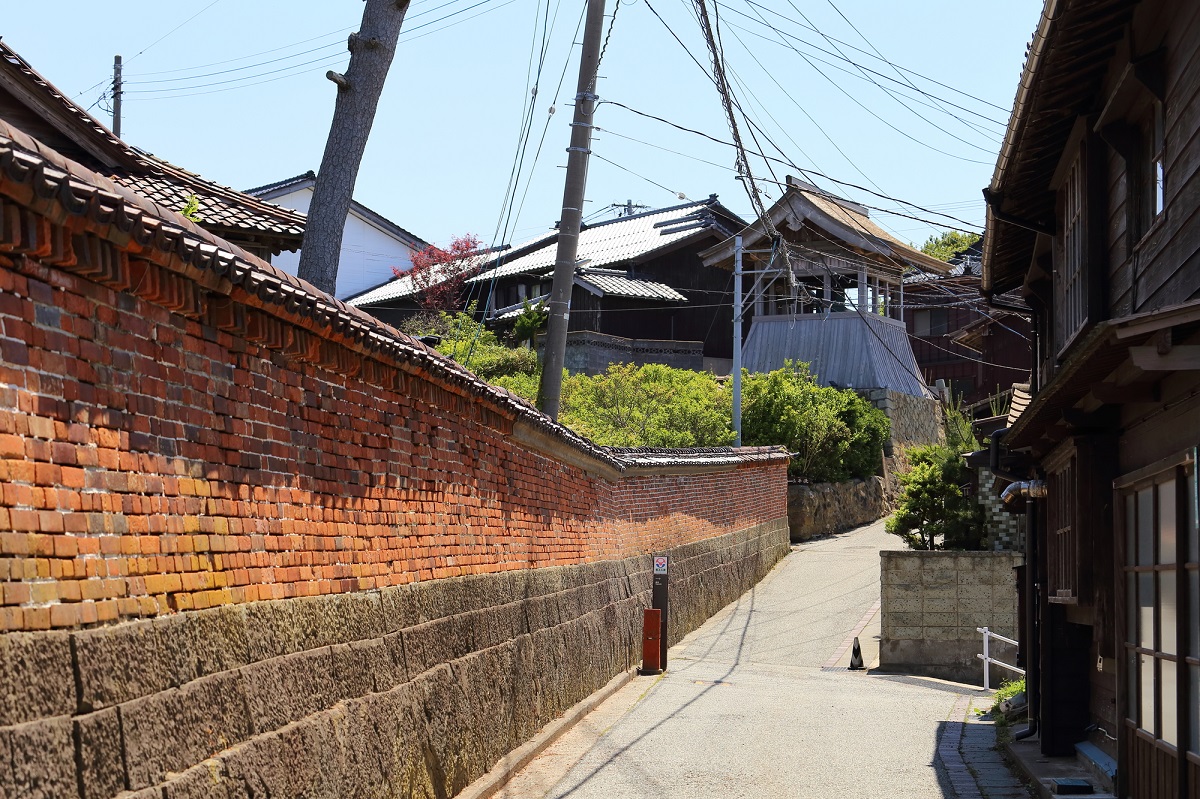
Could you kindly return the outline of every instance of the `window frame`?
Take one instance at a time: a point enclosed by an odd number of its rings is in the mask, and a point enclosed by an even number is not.
[[[1197,517],[1200,501],[1200,484],[1197,477],[1197,447],[1192,448],[1114,480],[1117,539],[1122,550],[1119,576],[1122,665],[1117,687],[1122,696],[1121,725],[1123,734],[1130,734],[1169,752],[1180,761],[1182,775],[1186,761],[1200,766],[1200,696],[1194,674],[1200,673],[1200,627],[1191,608],[1200,586],[1200,521]],[[1175,601],[1174,652],[1164,649],[1162,575],[1170,575]],[[1161,553],[1163,509],[1162,487],[1174,483],[1171,511],[1174,521],[1174,553]],[[1176,707],[1176,727],[1168,736],[1163,728],[1164,680],[1162,663],[1173,662],[1174,686],[1169,687],[1170,703]],[[1145,575],[1152,575],[1153,604],[1149,606],[1151,646],[1143,646],[1144,608],[1137,600]],[[1148,490],[1152,501],[1148,551],[1142,549],[1142,499]],[[1145,719],[1145,658],[1150,658],[1150,673],[1153,680],[1152,720]],[[1140,562],[1148,555],[1150,563]]]

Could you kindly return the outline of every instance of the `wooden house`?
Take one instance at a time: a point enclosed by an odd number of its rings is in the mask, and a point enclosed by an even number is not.
[[[406,271],[412,267],[412,254],[427,249],[428,243],[356,200],[352,200],[344,226],[337,276],[335,295],[339,299],[354,296],[396,277],[395,270]],[[247,190],[247,194],[307,215],[316,180],[315,172],[309,171],[295,177]],[[271,261],[274,265],[290,274],[297,274],[300,256],[299,251],[281,253]]]
[[[990,398],[1008,389],[1015,381],[1027,379],[1029,371],[1030,346],[1029,311],[998,310],[987,307],[979,294],[981,275],[980,242],[951,260],[949,272],[943,275],[918,271],[904,280],[905,299],[902,315],[917,363],[928,384],[935,385],[940,379],[948,388],[953,398],[967,411],[987,410]],[[1016,308],[1022,302],[1018,296],[1010,298]]]
[[[280,252],[298,249],[304,236],[305,214],[267,202],[242,192],[215,183],[125,143],[33,69],[14,51],[0,40],[0,119],[83,165],[174,212],[182,211],[194,197],[198,208],[194,220],[198,226],[265,260]]]
[[[1081,754],[1100,764],[1115,764],[1116,792],[1120,797],[1190,799],[1200,798],[1200,544],[1197,521],[1197,445],[1200,441],[1200,34],[1200,4],[1159,0],[1047,0],[1029,51],[1000,156],[990,185],[981,289],[991,297],[1019,288],[1035,314],[1030,402],[1001,434],[1009,500],[1027,513],[1030,547],[1023,600],[1029,614],[1021,645],[1042,752],[1053,755]]]
[[[789,176],[785,193],[767,212],[767,221],[759,220],[740,231],[743,245],[744,323],[747,329],[743,353],[743,366],[756,373],[781,368],[786,360],[806,362],[822,384],[856,388],[884,388],[916,396],[928,395],[926,383],[913,353],[903,319],[905,275],[917,271],[944,275],[951,267],[894,238],[870,218],[869,209]],[[732,271],[736,249],[732,237],[702,253],[704,264]]]
[[[703,266],[698,253],[729,237],[745,223],[711,196],[707,199],[584,225],[579,238],[565,363],[570,371],[596,373],[614,362],[655,363],[728,373],[732,349],[732,286],[729,274]],[[464,302],[475,301],[481,315],[490,325],[504,327],[526,304],[549,299],[559,234],[555,231],[526,244],[489,255],[465,282]],[[407,274],[352,299],[347,302],[393,324],[417,311],[419,288]]]

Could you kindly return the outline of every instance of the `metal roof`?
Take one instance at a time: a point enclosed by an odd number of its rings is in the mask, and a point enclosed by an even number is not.
[[[598,270],[584,267],[577,269],[575,284],[602,296],[610,295],[642,299],[687,302],[687,298],[673,288],[663,283],[631,278],[624,272],[615,270]]]
[[[743,223],[717,202],[716,195],[711,195],[708,199],[584,226],[580,235],[577,257],[582,266],[590,270],[610,264],[642,261],[657,252],[677,246],[695,236],[716,233],[722,236]],[[478,274],[468,279],[467,283],[480,283],[518,274],[544,276],[552,272],[557,252],[558,232],[552,232],[515,247],[501,255],[491,257]],[[403,275],[348,300],[348,304],[358,307],[376,305],[409,297],[420,291],[407,275]],[[629,281],[643,285],[618,288],[616,282],[611,283],[612,289],[600,288],[606,293],[653,299],[687,300],[670,288],[676,296],[664,296],[658,284],[645,281]]]
[[[845,388],[885,388],[916,396],[930,396],[911,348],[903,323],[874,314],[845,313],[805,314],[793,316],[755,316],[743,349],[743,364],[752,372],[769,372],[783,367],[786,360],[808,363],[820,383]]]
[[[643,260],[654,253],[677,245],[691,238],[717,231],[721,236],[743,223],[719,205],[714,194],[706,200],[619,218],[583,227],[579,237],[577,259],[592,267]],[[541,275],[554,267],[557,251],[557,232],[516,249],[493,269],[486,269],[468,282],[481,282],[517,274]]]

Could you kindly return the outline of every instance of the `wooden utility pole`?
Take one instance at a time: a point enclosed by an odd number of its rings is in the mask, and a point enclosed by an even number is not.
[[[329,71],[326,76],[337,85],[337,95],[331,128],[315,183],[297,270],[298,276],[327,293],[334,294],[345,221],[349,210],[355,183],[382,89],[394,55],[399,34],[409,4],[408,0],[366,0],[360,31],[350,35],[347,45],[351,55],[345,75]]]
[[[595,85],[600,60],[605,0],[589,0],[582,48],[570,143],[551,297],[548,307],[548,323],[543,368],[538,397],[540,409],[552,419],[558,419],[571,296],[576,265],[592,130],[592,118],[596,102]]]
[[[121,138],[123,80],[122,71],[123,71],[122,56],[116,55],[114,58],[114,68],[112,112],[113,118],[113,132],[117,138]]]

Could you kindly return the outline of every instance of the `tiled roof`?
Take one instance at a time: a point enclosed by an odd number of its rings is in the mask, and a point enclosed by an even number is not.
[[[592,267],[643,260],[657,251],[669,248],[700,234],[716,231],[723,235],[742,223],[723,209],[718,210],[715,195],[706,200],[619,218],[584,227],[579,236],[577,259]],[[479,282],[517,274],[542,274],[554,266],[557,253],[557,234],[555,233],[516,249],[497,267],[485,270],[469,282]]]
[[[198,204],[198,225],[242,232],[256,231],[274,236],[303,237],[306,218],[304,214],[284,208],[219,185],[173,166],[172,171],[155,174],[116,173],[111,176],[114,181],[173,210],[180,210],[186,205],[189,195],[196,195]],[[165,162],[156,162],[165,166]]]
[[[603,296],[610,295],[641,299],[686,302],[687,298],[673,288],[663,283],[629,278],[624,272],[616,270],[594,269],[583,267],[577,269],[575,283]]]
[[[195,194],[200,204],[201,226],[212,224],[227,233],[237,231],[265,241],[276,249],[297,249],[304,233],[305,215],[255,198],[231,188],[225,187],[126,144],[37,72],[17,53],[0,41],[0,66],[34,96],[44,101],[52,117],[46,120],[49,124],[70,126],[75,138],[83,138],[87,143],[86,149],[105,163],[96,169],[115,181],[174,210],[183,209],[189,195]]]
[[[245,193],[258,197],[276,192],[280,190],[303,184],[309,184],[317,179],[314,170],[309,170],[304,173],[279,181],[247,189]]]
[[[718,204],[715,195],[706,200],[615,219],[584,227],[580,235],[577,256],[581,264],[591,269],[609,264],[643,260],[658,251],[675,246],[702,232],[715,231],[723,235],[742,222]],[[545,275],[553,270],[557,252],[557,232],[537,238],[490,259],[468,283],[479,283],[517,274]],[[349,304],[359,307],[371,306],[412,296],[419,291],[409,276],[403,275],[348,300]],[[623,296],[643,296],[647,298],[685,300],[682,296],[668,297],[661,295],[660,284],[641,281],[629,281],[645,285],[618,288],[614,281],[612,290],[601,289],[607,293],[635,292]]]
[[[222,282],[242,289],[266,310],[286,321],[299,320],[317,336],[339,336],[383,361],[411,364],[444,384],[456,385],[507,412],[556,441],[620,472],[646,466],[731,465],[760,462],[787,462],[787,451],[781,447],[721,448],[713,450],[611,450],[596,445],[555,422],[512,393],[486,383],[458,363],[359,310],[352,308],[188,221],[183,217],[63,156],[0,119],[0,192],[16,204],[36,203],[37,213],[63,220],[82,216],[92,231],[109,231],[115,239],[136,244],[143,258],[159,252],[169,269],[185,267],[212,283]]]

